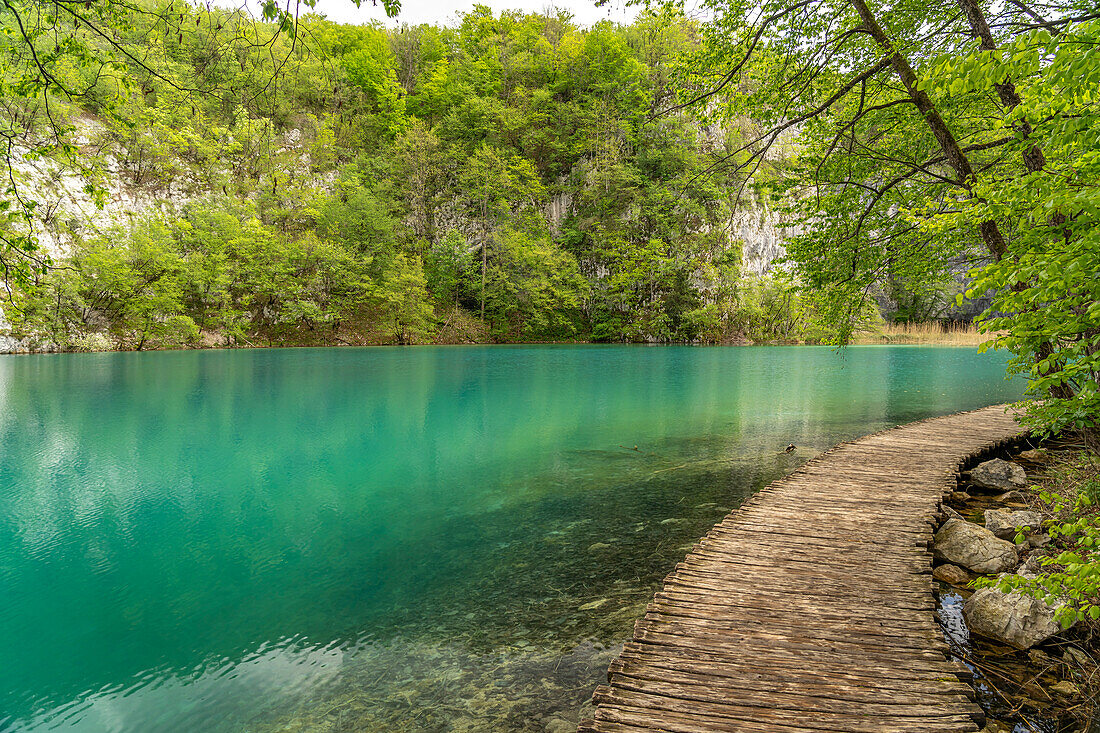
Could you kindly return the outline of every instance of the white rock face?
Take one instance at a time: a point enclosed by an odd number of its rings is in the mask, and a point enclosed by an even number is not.
[[[992,588],[985,588],[976,592],[964,605],[964,615],[972,633],[1001,642],[1022,650],[1044,641],[1062,630],[1060,624],[1055,621],[1056,608],[1040,600],[1015,591],[1007,594]]]
[[[963,520],[953,518],[946,521],[935,535],[933,549],[935,557],[939,560],[961,566],[977,573],[997,573],[1006,572],[1014,568],[1018,560],[1016,546],[1012,543],[1001,539],[985,528]]]
[[[742,259],[742,272],[747,275],[764,276],[774,268],[774,262],[785,254],[784,242],[786,238],[797,233],[795,229],[782,227],[778,218],[768,207],[766,203],[747,198],[741,202],[739,210],[732,215],[730,221],[730,239],[741,243]]]

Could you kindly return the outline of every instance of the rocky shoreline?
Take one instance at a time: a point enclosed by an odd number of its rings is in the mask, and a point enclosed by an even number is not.
[[[983,461],[960,473],[959,486],[941,506],[933,542],[934,563],[933,576],[938,582],[939,617],[953,657],[971,672],[977,697],[987,715],[986,732],[1026,731],[1058,733],[1096,730],[1092,720],[1100,680],[1098,646],[1090,623],[1078,623],[1065,630],[1056,618],[1058,607],[1016,589],[1007,593],[980,581],[1012,574],[1035,579],[1047,570],[1039,560],[1052,540],[1044,529],[1050,517],[1044,513],[1037,486],[1029,478],[1040,480],[1053,450],[1029,448]]]

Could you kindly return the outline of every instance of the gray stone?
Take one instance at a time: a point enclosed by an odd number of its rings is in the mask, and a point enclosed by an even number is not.
[[[996,573],[1005,572],[1013,568],[1017,562],[1017,551],[1012,543],[998,538],[990,531],[975,524],[958,519],[949,519],[934,536],[933,548],[935,557],[939,560],[957,565],[978,573]]]
[[[1084,669],[1091,669],[1094,665],[1092,658],[1087,654],[1078,648],[1073,646],[1065,647],[1063,658],[1067,663],[1073,663]]]
[[[1027,478],[1024,469],[1017,465],[1001,459],[993,459],[976,465],[970,472],[970,480],[973,485],[988,491],[1004,492],[1016,489],[1027,488]]]
[[[957,519],[965,521],[965,518],[957,511],[951,507],[946,505],[942,505],[943,514],[945,515],[945,521],[949,519]]]
[[[978,591],[965,602],[963,610],[970,631],[974,634],[1006,644],[1018,649],[1027,649],[1049,638],[1063,629],[1055,619],[1056,608],[1040,600],[1016,591],[1007,594],[993,588],[985,588]]]
[[[1022,527],[1028,527],[1033,533],[1042,529],[1042,516],[1035,511],[1019,510],[988,509],[984,513],[985,527],[1001,539],[1013,540],[1018,529]]]
[[[1037,532],[1032,535],[1027,535],[1027,547],[1037,548],[1040,547],[1045,547],[1051,543],[1051,536],[1041,532]]]
[[[971,574],[963,568],[950,564],[942,564],[934,568],[933,572],[933,576],[936,580],[956,586],[962,586],[968,584],[972,578]]]
[[[1042,566],[1038,555],[1032,555],[1017,569],[1016,573],[1022,577],[1027,578],[1037,578],[1042,572]]]

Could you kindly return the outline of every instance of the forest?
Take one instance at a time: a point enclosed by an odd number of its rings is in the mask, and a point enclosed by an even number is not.
[[[127,19],[125,41],[136,57],[105,66],[62,57],[53,72],[73,94],[45,94],[8,123],[33,140],[52,115],[65,119],[70,130],[43,156],[48,164],[20,169],[30,187],[77,169],[109,207],[113,198],[144,198],[158,203],[92,228],[47,205],[54,191],[44,192],[32,223],[53,237],[57,267],[34,271],[27,287],[16,282],[5,310],[17,334],[64,350],[234,345],[580,340],[641,341],[825,340],[831,332],[815,318],[813,299],[797,292],[781,267],[770,278],[743,273],[735,217],[766,218],[787,157],[776,153],[751,177],[711,168],[713,162],[745,142],[758,127],[748,115],[719,118],[700,108],[661,114],[691,90],[693,61],[703,48],[698,26],[675,12],[646,12],[631,26],[576,27],[567,12],[545,15],[475,9],[456,27],[340,25],[314,15],[300,20],[293,34],[239,14],[176,4]],[[910,293],[893,282],[901,317],[934,315],[943,293]]]

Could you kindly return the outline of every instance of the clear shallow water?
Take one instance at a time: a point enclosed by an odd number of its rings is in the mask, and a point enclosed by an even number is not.
[[[0,730],[152,731],[536,730],[575,719],[658,582],[698,536],[751,493],[832,444],[894,424],[1017,398],[1019,385],[1003,381],[1003,358],[951,347],[743,348],[536,346],[236,351],[7,357],[0,365]]]

